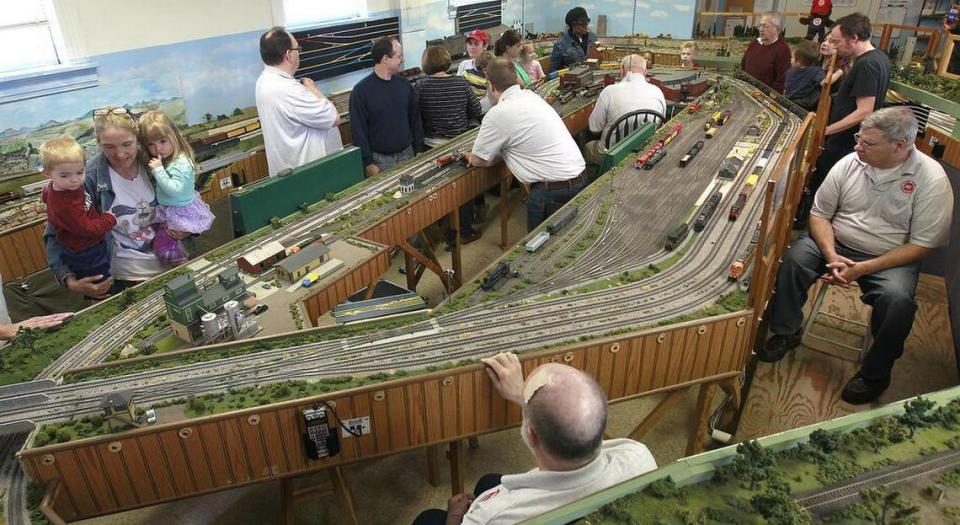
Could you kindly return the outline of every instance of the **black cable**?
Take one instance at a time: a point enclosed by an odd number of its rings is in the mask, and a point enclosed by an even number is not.
[[[357,433],[352,430],[344,425],[342,421],[337,414],[334,408],[325,400],[321,402],[330,412],[341,428],[346,432],[355,437],[362,437],[362,433]]]

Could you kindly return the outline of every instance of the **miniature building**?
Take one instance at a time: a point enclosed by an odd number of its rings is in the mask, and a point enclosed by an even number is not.
[[[243,255],[237,259],[238,266],[242,271],[253,274],[258,274],[270,267],[283,258],[286,253],[286,249],[283,245],[276,241],[271,241],[258,248],[251,251]]]
[[[315,243],[305,247],[296,253],[279,262],[275,266],[278,278],[292,283],[297,281],[312,270],[316,268],[325,261],[329,250],[327,246]]]
[[[401,192],[405,194],[411,193],[415,191],[415,181],[414,177],[408,174],[402,174],[399,180],[399,187]]]
[[[230,268],[218,274],[215,282],[201,291],[197,288],[194,274],[190,273],[177,277],[166,284],[164,291],[164,299],[173,332],[180,338],[190,342],[197,340],[201,335],[200,325],[203,314],[220,310],[224,304],[242,297],[246,294],[246,287],[236,268]]]
[[[112,393],[101,401],[100,406],[103,412],[104,417],[111,418],[125,419],[129,422],[133,422],[136,417],[136,406],[132,397],[133,393],[130,390]]]
[[[649,77],[649,81],[660,88],[666,99],[674,102],[681,101],[687,98],[694,98],[705,92],[710,86],[705,77],[701,76],[699,71],[695,73],[691,72],[681,72],[657,73]]]

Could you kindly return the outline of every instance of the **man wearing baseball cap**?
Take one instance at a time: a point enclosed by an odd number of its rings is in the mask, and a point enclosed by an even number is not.
[[[590,20],[585,9],[578,6],[568,11],[564,20],[569,29],[555,42],[550,61],[550,73],[584,61],[587,57],[589,47],[597,43],[597,35],[587,28]]]
[[[466,34],[466,45],[469,58],[459,63],[458,68],[457,75],[463,76],[465,71],[471,69],[475,69],[475,64],[474,60],[482,53],[486,50],[490,40],[489,34],[480,29],[475,29]]]

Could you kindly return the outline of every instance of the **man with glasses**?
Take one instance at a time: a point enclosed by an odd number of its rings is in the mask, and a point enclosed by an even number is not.
[[[293,77],[300,65],[301,47],[294,37],[282,27],[274,27],[260,37],[260,55],[265,66],[256,83],[256,104],[263,134],[269,174],[274,176],[281,171],[294,168],[342,149],[342,141],[338,127],[340,120],[336,107],[323,94],[310,78],[304,77],[298,80]]]
[[[855,152],[844,157],[833,167],[816,194],[809,222],[809,235],[795,241],[785,255],[780,268],[769,316],[771,336],[758,356],[761,361],[775,362],[801,343],[802,308],[806,301],[808,289],[818,278],[829,284],[844,286],[857,281],[864,302],[872,307],[870,327],[873,342],[858,371],[842,390],[842,398],[850,404],[867,403],[877,398],[888,387],[894,362],[901,356],[905,340],[911,329],[917,307],[914,299],[921,259],[933,249],[946,243],[952,218],[953,194],[944,170],[939,163],[914,147],[919,124],[907,107],[881,109],[866,117],[855,135]]]
[[[748,74],[780,93],[784,91],[786,71],[791,67],[791,54],[789,46],[780,36],[783,25],[781,14],[771,12],[765,14],[761,17],[759,29],[760,36],[749,44],[741,60],[741,68]]]
[[[581,371],[563,364],[549,363],[536,367],[524,381],[521,364],[515,353],[501,353],[483,360],[492,383],[503,398],[522,408],[521,437],[536,460],[537,467],[525,473],[510,475],[487,474],[480,479],[473,493],[458,494],[448,499],[448,510],[431,509],[420,514],[413,525],[444,524],[512,524],[532,518],[590,494],[655,469],[657,463],[646,446],[630,439],[602,440],[607,418],[607,400],[595,379]]]

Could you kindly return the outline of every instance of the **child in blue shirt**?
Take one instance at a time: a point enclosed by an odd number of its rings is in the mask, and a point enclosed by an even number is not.
[[[816,108],[820,93],[820,86],[825,74],[824,70],[818,65],[819,53],[818,46],[811,41],[803,40],[794,48],[792,67],[786,71],[784,95],[805,109],[812,110]]]
[[[187,260],[187,254],[180,241],[172,238],[166,232],[168,228],[177,231],[199,234],[210,228],[215,218],[209,207],[195,190],[195,168],[192,149],[176,126],[163,112],[150,111],[139,117],[140,143],[146,146],[151,159],[148,164],[154,180],[157,200],[156,216],[158,221],[165,222],[167,228],[158,228],[154,243],[154,251],[160,259],[172,264],[181,264]]]

